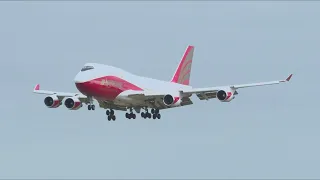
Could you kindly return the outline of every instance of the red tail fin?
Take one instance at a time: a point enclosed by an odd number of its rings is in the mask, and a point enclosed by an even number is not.
[[[190,81],[190,77],[191,71],[192,62],[194,50],[194,46],[189,45],[186,50],[175,72],[173,78],[172,76],[171,82],[177,83],[185,85],[189,85]]]

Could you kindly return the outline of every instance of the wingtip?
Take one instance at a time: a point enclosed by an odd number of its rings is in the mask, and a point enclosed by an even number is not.
[[[286,79],[286,81],[290,81],[291,77],[292,79],[293,74],[290,74]]]
[[[40,84],[36,84],[34,88],[34,91],[40,90]]]

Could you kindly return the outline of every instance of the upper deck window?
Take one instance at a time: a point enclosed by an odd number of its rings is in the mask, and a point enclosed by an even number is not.
[[[94,68],[93,66],[86,66],[82,68],[81,71],[86,71],[91,69],[95,69]]]

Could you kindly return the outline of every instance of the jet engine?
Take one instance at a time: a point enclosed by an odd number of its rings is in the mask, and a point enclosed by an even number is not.
[[[216,95],[218,99],[222,102],[229,102],[235,98],[234,94],[234,90],[233,92],[230,88],[230,90],[220,90],[216,93],[218,94]]]
[[[169,106],[173,104],[174,102],[174,97],[172,95],[168,94],[164,96],[163,99],[163,103],[167,106]]]
[[[181,99],[180,98],[178,99],[169,94],[168,94],[164,96],[163,99],[163,103],[167,106],[173,107],[174,106],[179,106],[181,102]]]
[[[44,100],[45,105],[49,108],[56,108],[60,106],[62,104],[59,98],[55,95],[50,95],[52,96],[47,96]]]
[[[71,98],[67,98],[64,103],[65,106],[70,110],[77,110],[82,107],[82,102],[78,99],[80,98],[74,97],[69,97]]]

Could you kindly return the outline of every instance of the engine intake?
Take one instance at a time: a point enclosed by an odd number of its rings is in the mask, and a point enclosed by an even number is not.
[[[163,103],[168,106],[172,105],[174,103],[174,99],[172,95],[166,94],[168,95],[165,95],[163,99]]]
[[[232,100],[233,98],[234,100],[234,96],[233,92],[227,92],[223,90],[219,90],[217,93],[217,97],[220,101],[224,102],[228,102]]]
[[[61,102],[57,96],[51,95],[53,96],[49,96],[44,99],[44,101],[45,105],[49,108],[56,108],[60,106],[61,104]]]
[[[67,98],[64,103],[65,106],[70,110],[77,110],[82,107],[82,104],[80,100],[76,97],[71,97],[73,98]]]

